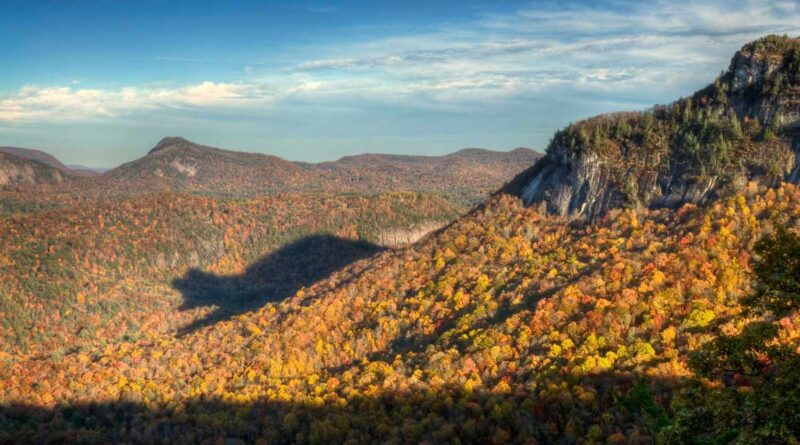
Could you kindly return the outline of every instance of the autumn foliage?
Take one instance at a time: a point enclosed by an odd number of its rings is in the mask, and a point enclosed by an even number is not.
[[[442,223],[453,219],[461,210],[440,196],[420,193],[402,192],[375,195],[283,194],[246,199],[204,197],[185,194],[162,193],[104,199],[46,194],[36,197],[23,193],[5,192],[0,198],[9,212],[0,221],[0,350],[9,355],[51,355],[55,360],[68,351],[87,343],[98,344],[142,337],[155,332],[167,332],[202,316],[202,310],[179,311],[182,301],[180,295],[170,283],[193,267],[219,275],[237,275],[262,257],[291,242],[313,234],[328,234],[346,239],[378,242],[385,231],[433,222]]]
[[[257,443],[510,443],[652,443],[671,422],[675,397],[695,376],[688,358],[722,333],[736,333],[756,316],[746,312],[740,299],[752,294],[753,245],[780,224],[796,234],[800,217],[800,189],[790,185],[764,190],[753,185],[740,194],[701,209],[690,204],[678,210],[615,210],[593,224],[542,215],[510,196],[500,194],[437,233],[407,247],[386,251],[367,261],[356,262],[288,298],[179,337],[175,329],[196,314],[177,316],[169,306],[150,313],[127,337],[99,336],[57,356],[12,349],[0,358],[0,429],[9,441],[37,442],[48,436],[64,441],[188,443],[239,439]],[[197,261],[221,272],[244,268],[258,249],[248,249],[259,218],[282,219],[271,200],[250,203],[214,201],[196,197],[153,197],[105,205],[96,212],[75,213],[79,222],[62,217],[59,228],[44,235],[38,217],[20,215],[2,222],[18,229],[6,245],[30,246],[25,274],[50,272],[56,263],[88,262],[84,269],[101,277],[133,269],[135,280],[109,281],[106,288],[75,289],[72,308],[103,302],[108,289],[153,299],[164,287],[158,264],[174,261],[170,252],[191,251],[211,239],[208,249],[197,253]],[[44,256],[54,240],[76,242],[69,234],[75,225],[107,228],[79,253],[149,248],[150,256]],[[791,312],[778,322],[777,342],[797,350],[800,320]],[[182,222],[204,230],[194,239],[171,236],[170,226]],[[67,310],[33,299],[39,317],[53,317]],[[132,228],[152,233],[155,240],[119,243]],[[5,269],[20,264],[3,249]],[[338,199],[323,200],[326,208],[345,205]],[[218,217],[224,224],[196,224]],[[23,278],[11,285],[25,287]]]

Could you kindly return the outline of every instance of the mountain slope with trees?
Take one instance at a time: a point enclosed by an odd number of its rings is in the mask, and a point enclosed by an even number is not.
[[[349,248],[358,248],[368,254],[396,245],[385,243],[385,232],[396,234],[427,224],[443,225],[455,218],[460,210],[439,196],[409,192],[398,192],[373,195],[279,194],[249,199],[224,199],[172,193],[148,194],[122,199],[17,202],[11,204],[30,206],[0,218],[0,335],[0,349],[10,354],[35,355],[72,348],[99,339],[104,342],[135,334],[147,318],[162,317],[160,329],[169,329],[201,317],[215,305],[234,309],[256,290],[258,302],[282,298],[286,287],[279,277],[295,283],[299,273],[312,282],[314,268],[325,270],[348,264],[339,262]],[[198,310],[188,312],[179,308],[185,303],[172,281],[193,270],[221,277],[242,274],[249,266],[306,238],[306,243],[293,250],[284,268],[277,267],[242,278],[242,286],[227,289],[213,286],[216,300],[188,305]],[[336,237],[341,253],[330,247],[326,236]],[[209,283],[189,283],[189,293]],[[393,236],[394,243],[414,240]],[[0,193],[0,203],[7,201]]]
[[[266,303],[260,309],[205,326],[183,337],[158,330],[159,320],[142,327],[141,339],[93,344],[51,358],[4,356],[1,423],[14,439],[36,442],[45,437],[95,437],[97,441],[220,440],[273,443],[388,442],[487,442],[642,443],[674,430],[670,418],[680,413],[681,389],[695,379],[690,356],[723,333],[734,335],[749,323],[740,300],[752,293],[753,244],[779,225],[797,236],[800,225],[800,189],[789,185],[776,190],[761,190],[753,183],[749,192],[703,209],[685,205],[680,211],[613,211],[594,224],[568,224],[565,219],[536,213],[514,197],[500,195],[437,234],[405,249],[381,253],[369,260],[357,262],[279,302]],[[800,321],[793,311],[776,323],[775,339],[789,351],[797,352]],[[732,390],[744,393],[758,383],[734,376]],[[791,426],[781,437],[797,437]]]

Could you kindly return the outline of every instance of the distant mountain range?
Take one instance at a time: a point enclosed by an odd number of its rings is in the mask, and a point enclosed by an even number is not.
[[[83,173],[89,176],[93,176],[102,174],[112,169],[111,168],[99,167],[89,167],[77,164],[68,164],[67,167],[73,171],[80,173]]]
[[[168,137],[163,139],[143,157],[106,171],[99,171],[80,166],[67,166],[43,151],[8,147],[1,150],[18,158],[17,165],[24,161],[40,163],[39,168],[53,168],[61,174],[58,181],[51,180],[55,175],[16,175],[26,180],[6,180],[7,183],[63,183],[66,189],[83,192],[170,190],[229,195],[303,191],[342,192],[376,192],[402,190],[411,191],[451,192],[470,196],[486,195],[537,160],[542,155],[528,148],[518,148],[509,152],[501,152],[472,148],[441,156],[427,156],[366,154],[344,157],[337,161],[316,163],[294,162],[266,154],[239,152],[201,145],[179,137]]]
[[[112,178],[150,185],[160,185],[174,189],[203,192],[247,193],[294,191],[360,191],[364,192],[398,190],[454,191],[471,192],[477,189],[488,191],[504,182],[507,178],[539,158],[540,154],[530,149],[519,148],[509,152],[498,152],[480,149],[467,149],[443,156],[419,156],[368,154],[345,157],[337,161],[316,163],[292,162],[275,156],[231,151],[197,144],[178,137],[170,137],[162,140],[144,157],[117,167],[105,175]]]
[[[40,150],[16,147],[0,147],[0,152],[9,154],[26,159],[36,161],[59,170],[63,173],[73,175],[79,175],[94,176],[102,173],[109,169],[96,169],[78,165],[65,165],[54,156],[46,152]]]

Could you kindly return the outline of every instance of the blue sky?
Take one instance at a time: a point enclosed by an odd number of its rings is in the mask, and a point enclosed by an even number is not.
[[[709,82],[726,67],[733,52],[749,40],[770,33],[800,35],[800,4],[795,1],[735,0],[629,2],[617,0],[586,2],[458,1],[342,2],[126,0],[65,1],[1,0],[0,5],[0,52],[5,56],[0,71],[0,144],[45,149],[66,162],[109,167],[141,156],[164,135],[180,135],[202,143],[233,149],[269,153],[295,160],[318,161],[364,152],[441,154],[469,146],[506,150],[523,145],[543,150],[554,130],[576,120],[606,111],[644,108],[685,95]]]

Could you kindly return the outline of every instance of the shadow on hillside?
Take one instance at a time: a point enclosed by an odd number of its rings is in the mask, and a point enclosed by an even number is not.
[[[316,400],[312,397],[284,401],[263,399],[247,403],[238,403],[212,397],[191,399],[183,403],[157,406],[146,399],[148,392],[133,394],[142,401],[111,401],[45,407],[20,404],[0,404],[0,445],[16,444],[196,443],[200,444],[291,443],[499,443],[539,444],[552,443],[574,444],[590,434],[603,437],[622,434],[626,441],[617,443],[652,443],[653,418],[645,410],[655,403],[657,416],[664,416],[668,402],[663,396],[678,382],[671,379],[653,380],[643,387],[630,375],[606,373],[586,376],[564,376],[570,388],[562,392],[526,392],[506,393],[482,389],[468,389],[455,385],[444,385],[431,392],[385,390],[370,396],[351,394],[345,403]],[[590,388],[595,395],[590,402],[569,394],[577,387]],[[600,425],[599,431],[590,431],[591,425]]]
[[[329,235],[314,235],[296,241],[273,252],[254,263],[241,275],[221,276],[194,269],[189,270],[186,275],[173,281],[173,286],[183,294],[184,302],[179,309],[186,310],[206,306],[217,306],[216,310],[204,317],[180,329],[179,335],[185,335],[198,329],[258,308],[269,302],[279,301],[291,297],[299,290],[329,276],[334,272],[358,260],[372,256],[384,249],[368,242],[348,240]]]

